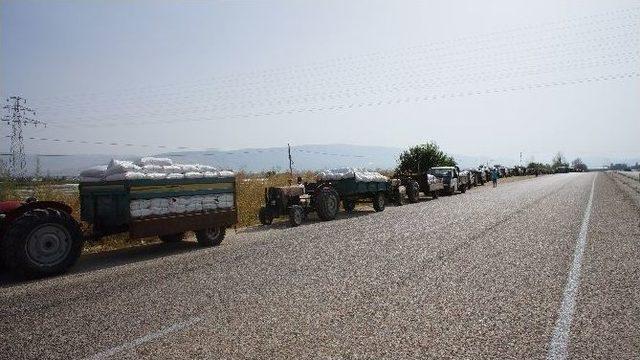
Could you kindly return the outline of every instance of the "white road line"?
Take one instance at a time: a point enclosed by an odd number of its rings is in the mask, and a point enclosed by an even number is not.
[[[148,334],[144,336],[123,344],[119,346],[109,349],[88,357],[84,360],[99,360],[106,359],[114,355],[123,351],[135,348],[145,343],[162,337],[170,333],[178,331],[189,327],[202,320],[202,317],[193,317],[185,321],[180,322],[164,328],[156,332]]]
[[[587,239],[588,225],[591,213],[596,177],[597,179],[597,173],[593,180],[590,194],[583,218],[576,245],[574,252],[573,259],[564,291],[563,299],[558,314],[558,318],[556,322],[552,337],[549,344],[549,350],[547,356],[547,360],[563,360],[567,358],[570,329],[573,317],[578,289],[580,281],[580,276],[582,261]]]

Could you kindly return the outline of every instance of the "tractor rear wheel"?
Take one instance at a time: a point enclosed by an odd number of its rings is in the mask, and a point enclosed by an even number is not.
[[[265,207],[264,206],[260,208],[259,213],[259,220],[261,224],[265,225],[269,225],[271,224],[273,220],[273,216],[271,212]]]
[[[354,211],[356,205],[356,201],[352,199],[343,199],[342,201],[344,210],[348,213],[350,213]]]
[[[318,194],[316,197],[316,210],[319,218],[324,221],[333,220],[336,216],[338,212],[339,199],[339,195],[333,188],[329,187],[325,187],[320,189]]]
[[[160,240],[165,243],[175,243],[180,242],[184,240],[185,234],[183,231],[182,233],[180,233],[164,235],[159,236]]]
[[[384,210],[385,208],[386,200],[385,196],[383,192],[379,192],[374,196],[373,201],[373,207],[376,212],[380,212]]]
[[[409,183],[409,184],[406,190],[407,192],[408,201],[411,203],[416,203],[419,201],[420,195],[420,187],[418,182],[414,180]]]
[[[79,224],[66,212],[53,209],[34,209],[25,213],[13,221],[4,236],[2,243],[2,252],[3,260],[10,271],[29,277],[35,277],[48,276],[63,273],[76,262],[80,255],[84,241]]]
[[[301,206],[297,205],[292,205],[289,210],[289,219],[290,225],[295,227],[301,225],[304,219],[304,210]]]
[[[214,227],[210,228],[204,229],[195,232],[197,241],[200,246],[207,247],[216,246],[220,244],[223,240],[225,236],[226,228],[224,227]]]

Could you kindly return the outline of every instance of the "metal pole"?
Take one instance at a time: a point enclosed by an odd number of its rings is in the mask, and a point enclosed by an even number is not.
[[[290,174],[291,180],[293,177],[293,172],[292,168],[293,162],[292,160],[291,149],[289,142],[287,145],[288,147],[288,154],[289,164]]]

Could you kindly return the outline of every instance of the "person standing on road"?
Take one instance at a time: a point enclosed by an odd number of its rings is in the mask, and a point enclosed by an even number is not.
[[[497,188],[497,183],[498,175],[497,171],[494,167],[491,171],[491,177],[494,189],[496,186]]]

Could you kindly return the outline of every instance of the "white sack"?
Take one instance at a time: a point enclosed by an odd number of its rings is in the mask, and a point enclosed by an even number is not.
[[[172,165],[168,166],[162,166],[162,171],[160,172],[163,172],[167,174],[181,174],[182,172],[182,167],[177,165]]]
[[[127,172],[125,173],[116,173],[109,175],[104,179],[107,181],[113,181],[128,180],[141,179],[145,178],[145,174],[141,172]]]
[[[221,177],[233,177],[235,175],[232,171],[226,170],[222,170],[218,172],[218,176]]]
[[[166,177],[168,179],[182,179],[184,178],[184,174],[178,173],[169,173],[171,174],[167,174]]]
[[[148,209],[150,206],[150,200],[142,199],[138,199],[140,200],[132,200],[130,203],[130,210]]]
[[[97,165],[99,166],[94,166],[84,170],[80,172],[80,177],[93,178],[103,178],[105,175],[107,169],[107,165]]]
[[[388,180],[388,178],[377,172],[373,172],[361,170],[353,168],[341,168],[337,169],[332,169],[321,171],[317,176],[318,180],[337,180],[353,178],[357,181],[368,182],[383,182]]]
[[[137,210],[131,210],[130,213],[133,218],[137,218],[146,217],[152,215],[152,213],[150,209],[139,209]]]
[[[163,173],[147,173],[146,176],[146,178],[151,179],[162,179],[167,178],[167,174]]]
[[[181,167],[181,172],[185,173],[192,172],[198,172],[198,167],[197,165],[189,164],[175,164]]]
[[[214,172],[218,169],[212,166],[207,165],[203,165],[197,164],[199,165],[196,165],[198,169],[198,171],[203,172]]]
[[[143,173],[164,173],[164,167],[159,165],[146,165],[142,166]]]
[[[202,178],[203,176],[203,174],[199,172],[193,171],[189,171],[191,172],[186,172],[184,173],[184,177],[190,179],[198,178]]]
[[[144,157],[140,159],[139,163],[141,166],[150,165],[165,166],[169,166],[173,165],[172,159],[166,158],[148,157]]]
[[[105,174],[107,175],[118,174],[122,174],[130,172],[135,172],[140,173],[142,172],[142,168],[134,164],[133,162],[129,161],[120,160],[112,159],[106,169]]]

